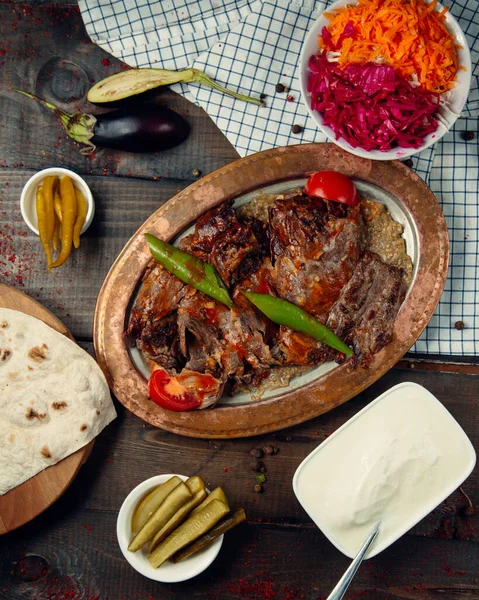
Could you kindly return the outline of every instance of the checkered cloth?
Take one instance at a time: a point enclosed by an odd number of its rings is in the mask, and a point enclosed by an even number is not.
[[[265,94],[267,107],[262,108],[241,102],[204,87],[179,85],[174,88],[204,109],[242,156],[277,146],[327,140],[309,118],[301,101],[297,73],[298,60],[303,40],[312,23],[329,4],[320,0],[112,0],[78,0],[88,33],[94,42],[129,65],[135,67],[157,67],[177,69],[193,66],[202,70],[225,86],[248,95]],[[444,293],[434,316],[413,350],[422,353],[473,356],[479,354],[479,275],[477,267],[479,258],[478,124],[479,104],[479,0],[456,0],[450,3],[450,9],[465,33],[471,52],[474,69],[471,92],[461,120],[436,145],[412,159],[414,168],[430,186],[440,202],[448,224],[451,243],[451,266]],[[279,81],[290,88],[288,94],[275,94],[275,86]],[[301,135],[293,135],[291,128],[295,124],[302,126]],[[461,320],[466,326],[462,331],[455,329],[454,323]],[[465,131],[474,133],[474,138],[468,141],[462,138]]]

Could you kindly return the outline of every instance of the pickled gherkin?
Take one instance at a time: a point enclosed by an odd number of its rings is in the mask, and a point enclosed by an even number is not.
[[[192,509],[199,505],[206,496],[206,490],[201,490],[193,495],[192,499],[185,504],[169,521],[161,530],[156,533],[150,543],[149,549],[151,553],[158,545],[162,541],[187,518]]]
[[[193,496],[187,503],[182,506],[179,510],[155,535],[151,541],[149,547],[150,553],[162,541],[177,527],[186,519],[190,512],[204,500],[206,496],[205,486],[203,480],[198,476],[193,476],[185,482]]]
[[[221,487],[217,487],[207,496],[203,502],[192,511],[191,516],[197,513],[205,507],[210,502],[215,499],[219,500],[225,504],[225,505],[230,506],[225,493]]]
[[[174,476],[172,478],[157,487],[142,500],[135,509],[132,519],[132,531],[135,535],[141,529],[152,515],[160,506],[168,495],[181,481],[180,477]]]
[[[246,516],[245,512],[243,508],[239,508],[231,515],[222,520],[210,530],[202,536],[181,550],[172,557],[172,561],[176,563],[199,551],[207,548],[212,545],[215,540],[228,531],[245,520]]]
[[[204,534],[220,521],[229,511],[229,507],[219,500],[214,499],[198,513],[192,516],[176,529],[162,542],[157,547],[147,558],[153,567],[157,568],[177,552]]]
[[[192,499],[193,495],[186,484],[181,482],[171,491],[159,507],[148,520],[131,542],[128,548],[131,551],[136,552],[147,542],[161,529],[165,526],[168,522],[182,506]]]

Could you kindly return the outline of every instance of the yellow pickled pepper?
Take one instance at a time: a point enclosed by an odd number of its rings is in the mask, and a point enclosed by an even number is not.
[[[52,262],[52,258],[50,246],[49,241],[47,236],[46,223],[45,203],[43,186],[39,185],[37,189],[36,194],[36,208],[40,240],[42,244],[47,260],[48,271],[50,270]]]
[[[80,244],[80,234],[86,218],[87,212],[87,203],[83,195],[79,189],[75,188],[75,193],[77,204],[77,215],[74,227],[73,238],[73,243],[75,248],[79,248]]]
[[[52,242],[53,249],[56,253],[58,251],[61,231],[61,199],[59,191],[59,182],[56,182],[53,193],[54,220],[54,224]]]
[[[61,224],[62,220],[62,203],[60,194],[59,185],[57,185],[54,192],[54,210],[57,217]]]
[[[47,238],[49,242],[52,241],[54,226],[54,191],[57,186],[58,180],[58,176],[47,176],[43,181],[43,191],[45,207],[45,226]]]
[[[61,247],[60,253],[55,261],[50,267],[54,268],[60,267],[68,258],[71,252],[73,237],[73,233],[77,215],[77,204],[73,182],[70,177],[66,176],[60,179],[60,193],[62,204],[62,224]]]
[[[52,240],[52,246],[54,251],[57,252],[59,248],[60,233],[61,229],[61,224],[55,212],[54,217],[54,226]]]

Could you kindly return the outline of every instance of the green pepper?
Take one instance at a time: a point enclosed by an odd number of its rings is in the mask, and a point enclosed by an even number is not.
[[[227,289],[214,267],[202,261],[196,257],[173,246],[161,240],[150,234],[145,234],[146,239],[151,253],[158,262],[171,273],[179,278],[180,280],[229,307],[233,307],[233,303],[230,297]]]
[[[320,323],[312,316],[297,306],[285,300],[266,294],[260,294],[243,290],[242,293],[262,312],[272,321],[280,325],[283,325],[296,331],[304,333],[348,356],[352,356],[353,351],[330,330],[325,326]]]

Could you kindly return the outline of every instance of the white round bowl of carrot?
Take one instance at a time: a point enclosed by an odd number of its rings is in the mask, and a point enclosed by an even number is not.
[[[305,39],[299,61],[299,79],[303,100],[313,121],[326,136],[342,148],[358,156],[379,160],[405,159],[436,143],[452,126],[459,116],[467,99],[471,82],[471,60],[466,38],[455,18],[438,3],[421,0],[411,3],[401,0],[337,0],[316,20]]]

